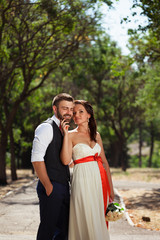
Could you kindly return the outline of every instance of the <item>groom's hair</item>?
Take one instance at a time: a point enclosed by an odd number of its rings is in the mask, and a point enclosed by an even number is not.
[[[61,93],[57,95],[53,98],[52,105],[52,106],[56,105],[54,106],[58,107],[60,102],[64,100],[66,101],[73,102],[74,100],[72,96],[66,93]]]
[[[87,113],[89,113],[91,117],[89,119],[88,125],[90,132],[90,139],[96,142],[97,128],[97,126],[96,121],[94,117],[94,113],[93,109],[91,105],[88,101],[82,100],[75,100],[74,102],[75,106],[76,104],[80,104],[86,109]]]

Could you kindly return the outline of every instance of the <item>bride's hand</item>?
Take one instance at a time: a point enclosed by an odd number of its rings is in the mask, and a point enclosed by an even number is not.
[[[64,119],[61,121],[61,126],[64,134],[68,133],[68,129],[70,126],[68,122]]]

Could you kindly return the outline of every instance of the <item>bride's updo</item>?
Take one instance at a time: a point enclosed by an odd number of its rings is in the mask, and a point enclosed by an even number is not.
[[[94,114],[93,109],[91,105],[88,101],[82,100],[75,100],[74,102],[75,106],[76,104],[80,104],[84,107],[88,114],[90,114],[91,117],[90,117],[88,121],[88,125],[90,132],[90,138],[91,140],[96,142],[97,126],[96,121],[94,117]]]

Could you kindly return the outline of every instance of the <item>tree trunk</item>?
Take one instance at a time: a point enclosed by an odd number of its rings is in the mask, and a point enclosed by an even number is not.
[[[10,139],[10,145],[11,159],[11,177],[13,181],[16,180],[17,180],[16,168],[15,157],[15,149],[14,142],[13,131],[11,127],[9,135]]]
[[[120,167],[119,160],[120,152],[121,152],[120,148],[119,141],[114,141],[116,142],[112,142],[110,146],[110,152],[111,150],[110,157],[110,166],[112,167],[116,167],[114,168]]]
[[[110,160],[111,158],[111,163],[110,165],[114,167],[121,167],[123,171],[126,171],[127,167],[128,167],[127,154],[126,142],[124,138],[122,137],[117,140],[119,141],[115,141],[115,142],[111,144],[111,152],[110,156],[111,154]]]
[[[128,166],[127,157],[127,152],[125,142],[120,142],[121,148],[120,159],[121,167],[123,171],[127,171],[126,170]]]
[[[141,169],[142,165],[142,143],[143,145],[142,138],[142,126],[140,122],[139,127],[139,166]]]
[[[7,138],[4,132],[1,132],[0,147],[0,185],[6,185],[7,183],[6,168],[6,161],[5,163],[6,156],[7,140]]]
[[[150,149],[150,153],[148,163],[148,167],[150,167],[151,169],[152,163],[152,158],[154,147],[154,130],[153,123],[151,123],[151,129],[150,134],[151,138]]]
[[[123,171],[127,171],[126,170],[128,166],[127,157],[127,153],[126,140],[124,136],[124,135],[119,133],[118,137],[119,151],[119,163]]]

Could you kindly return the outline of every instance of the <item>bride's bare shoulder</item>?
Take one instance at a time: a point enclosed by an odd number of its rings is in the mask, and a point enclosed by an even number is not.
[[[96,137],[97,142],[101,141],[101,137],[99,132],[97,132]]]
[[[96,138],[100,138],[100,133],[98,132],[96,132]]]

